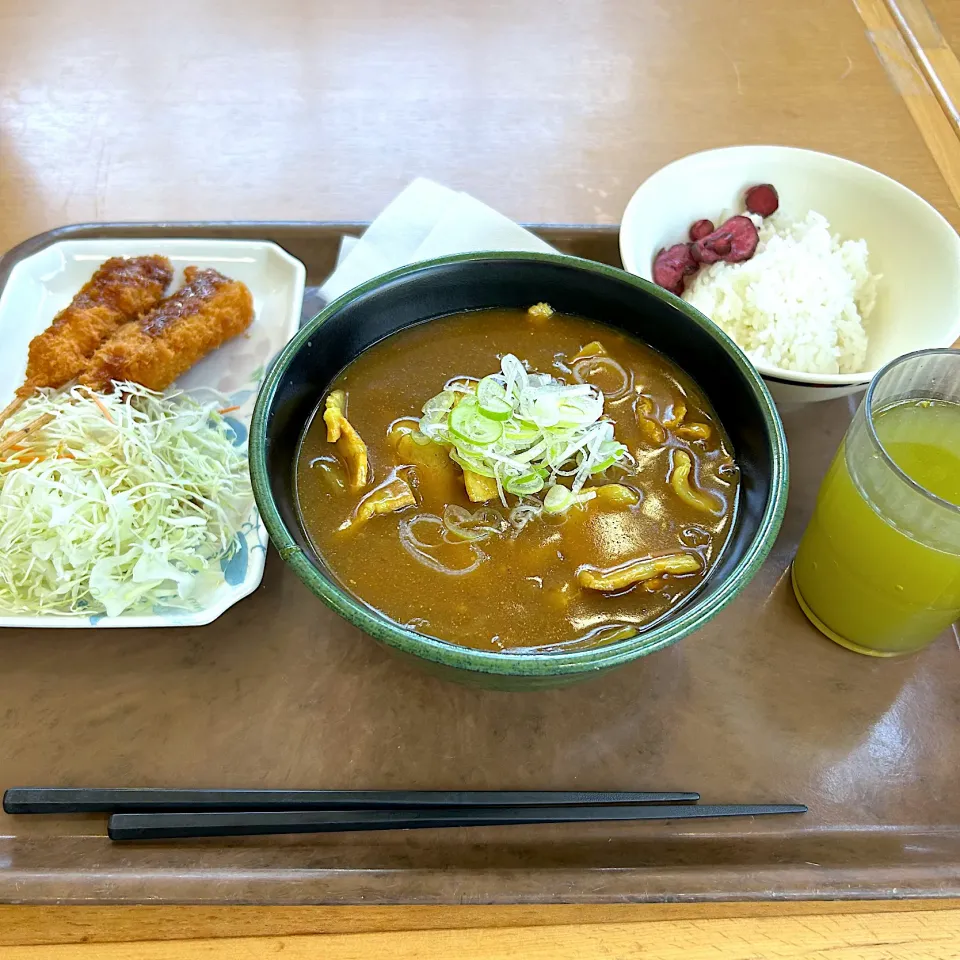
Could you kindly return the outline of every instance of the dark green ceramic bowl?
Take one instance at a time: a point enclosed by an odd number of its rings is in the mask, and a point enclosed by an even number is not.
[[[334,610],[379,641],[455,679],[499,688],[532,689],[562,684],[615,667],[668,646],[705,624],[735,597],[759,569],[779,530],[786,499],[788,476],[786,440],[774,404],[759,375],[738,348],[714,324],[684,302],[645,280],[597,263],[559,255],[492,253],[448,257],[399,269],[360,286],[334,302],[300,330],[276,360],[259,394],[250,433],[250,464],[256,502],[274,545],[307,586]],[[730,437],[741,472],[740,502],[733,533],[718,563],[699,590],[671,615],[630,639],[595,648],[562,653],[490,653],[464,648],[419,634],[390,621],[343,588],[314,551],[299,524],[294,485],[295,454],[306,421],[334,377],[364,350],[401,328],[457,312],[492,307],[524,307],[539,301],[549,301],[558,311],[579,315],[623,330],[651,344],[693,376],[709,398]]]

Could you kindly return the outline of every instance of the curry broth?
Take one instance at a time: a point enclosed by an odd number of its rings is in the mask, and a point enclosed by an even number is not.
[[[346,391],[346,417],[368,447],[371,476],[362,491],[351,490],[326,431],[322,402],[305,431],[296,465],[296,486],[303,525],[318,552],[349,592],[400,624],[450,642],[485,650],[592,645],[628,636],[666,614],[701,584],[729,535],[736,504],[738,477],[728,441],[706,399],[690,377],[653,349],[608,327],[561,313],[539,320],[516,308],[456,314],[400,331],[367,350],[341,373],[331,388]],[[475,544],[437,542],[432,554],[449,570],[473,567],[481,550],[483,557],[470,572],[454,574],[430,567],[406,550],[400,540],[401,520],[417,513],[441,516],[447,503],[474,510],[482,506],[467,499],[462,471],[438,444],[398,449],[390,427],[402,418],[418,418],[425,401],[442,391],[447,380],[458,376],[483,377],[499,370],[501,356],[511,352],[535,370],[572,383],[569,361],[594,340],[629,373],[629,390],[618,399],[606,399],[603,412],[615,423],[615,435],[637,459],[634,468],[615,467],[589,485],[617,482],[637,492],[637,504],[610,503],[599,497],[558,517],[542,515],[523,527]],[[613,568],[633,560],[680,551],[700,557],[701,569],[692,574],[664,576],[607,594],[583,587],[576,577],[580,567]],[[411,478],[418,504],[338,530],[351,518],[363,494],[396,474]],[[669,482],[679,455],[691,457],[693,484],[716,505],[712,514],[682,501]],[[588,379],[604,390],[602,369]],[[499,499],[485,504],[507,515]]]

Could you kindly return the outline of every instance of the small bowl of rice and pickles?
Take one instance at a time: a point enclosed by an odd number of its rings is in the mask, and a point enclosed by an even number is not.
[[[960,236],[928,202],[887,176],[845,159],[802,149],[772,146],[740,146],[707,151],[682,158],[657,171],[638,188],[625,209],[620,235],[621,256],[626,270],[670,290],[710,318],[749,356],[781,406],[825,400],[862,391],[878,369],[895,357],[917,349],[950,346],[960,337]]]

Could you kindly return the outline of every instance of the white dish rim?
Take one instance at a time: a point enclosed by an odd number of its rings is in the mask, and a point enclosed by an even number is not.
[[[151,237],[137,233],[128,237],[56,237],[15,262],[10,269],[0,294],[0,306],[12,287],[29,275],[29,264],[49,255],[52,250],[63,249],[65,257],[75,256],[75,251],[90,248],[92,259],[141,255],[141,248],[165,255],[176,261],[204,262],[225,259],[240,248],[246,248],[261,259],[272,256],[287,269],[286,285],[289,308],[270,325],[280,330],[284,344],[295,334],[300,325],[306,277],[305,265],[275,241],[263,239],[174,236]],[[248,552],[246,575],[228,591],[219,591],[202,607],[194,611],[177,611],[169,613],[141,613],[114,617],[73,614],[19,614],[0,611],[0,628],[27,628],[62,629],[189,627],[208,625],[259,587],[263,579],[268,536],[254,505],[249,518],[237,535],[243,538]],[[242,424],[248,429],[253,400]],[[17,245],[6,254],[14,256],[23,245]],[[282,347],[282,342],[274,352],[274,356]],[[262,364],[265,369],[272,357]]]

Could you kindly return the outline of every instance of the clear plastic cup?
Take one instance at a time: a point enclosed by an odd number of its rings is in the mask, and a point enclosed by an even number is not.
[[[960,350],[924,350],[895,359],[874,377],[821,486],[814,513],[801,542],[792,569],[793,587],[806,616],[828,637],[856,652],[883,657],[905,654],[923,648],[960,617]]]

